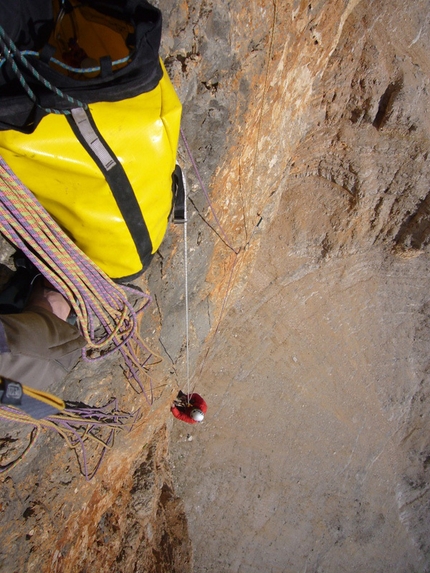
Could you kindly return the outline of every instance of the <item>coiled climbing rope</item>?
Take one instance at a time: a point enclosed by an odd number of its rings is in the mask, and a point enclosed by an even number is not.
[[[132,384],[144,394],[148,402],[152,404],[152,384],[147,372],[149,363],[155,355],[145,346],[139,334],[137,313],[141,311],[151,299],[148,294],[116,284],[95,265],[73,242],[63,231],[34,196],[13,173],[1,157],[0,159],[0,215],[2,226],[2,232],[17,248],[21,249],[28,258],[61,294],[68,300],[76,314],[79,326],[87,344],[83,351],[83,358],[89,360],[97,360],[116,350],[120,350],[126,365],[126,374]],[[127,297],[127,292],[138,296],[141,300],[140,308],[134,309]]]
[[[116,399],[114,399],[102,407],[74,407],[66,404],[66,408],[60,412],[38,420],[14,407],[3,405],[0,409],[0,418],[5,420],[33,426],[27,446],[12,461],[0,466],[0,475],[9,472],[19,463],[23,461],[34,445],[42,430],[53,430],[63,437],[69,447],[77,452],[81,468],[81,472],[88,481],[94,477],[98,470],[107,450],[112,448],[115,435],[119,430],[131,429],[139,417],[139,410],[132,414],[119,411]],[[97,458],[90,470],[89,458],[89,445],[91,445],[92,454]],[[95,453],[98,448],[98,454]]]

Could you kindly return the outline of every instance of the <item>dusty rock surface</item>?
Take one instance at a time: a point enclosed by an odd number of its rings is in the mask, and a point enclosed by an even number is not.
[[[319,2],[193,0],[157,2],[165,16],[162,55],[184,105],[183,131],[209,190],[221,228],[208,207],[182,145],[179,158],[187,167],[190,186],[189,245],[191,387],[205,396],[211,408],[203,425],[187,427],[170,418],[168,406],[178,388],[187,388],[184,340],[183,229],[172,227],[141,286],[149,288],[155,300],[142,325],[143,336],[165,359],[154,373],[156,400],[152,408],[144,407],[143,424],[121,438],[89,485],[79,475],[75,455],[56,437],[45,435],[24,463],[2,479],[1,571],[109,572],[252,573],[430,571],[429,524],[429,240],[429,4],[362,0]],[[94,404],[117,394],[126,408],[135,409],[143,403],[124,386],[119,365],[112,360],[101,367],[81,365],[62,390]],[[0,453],[15,448],[16,430],[8,428]]]
[[[222,39],[227,37],[237,57],[235,73],[219,74],[215,100],[222,102],[233,85],[238,86],[236,105],[229,109],[228,152],[218,167],[213,189],[231,245],[240,251],[237,257],[218,244],[209,280],[215,285],[221,267],[224,287],[218,291],[219,307],[228,293],[229,311],[213,323],[216,330],[198,359],[193,382],[212,405],[204,425],[188,432],[175,424],[171,444],[178,493],[185,503],[194,555],[194,572],[228,572],[367,571],[428,571],[430,567],[429,534],[429,333],[428,329],[429,219],[428,28],[428,2],[412,7],[401,2],[345,2],[308,2],[214,3],[205,23],[199,22],[197,33],[206,38],[216,23],[223,31],[217,47],[222,50]],[[241,104],[244,83],[250,88],[246,106]]]
[[[169,463],[166,417],[168,401],[158,398],[151,410],[142,403],[142,399],[126,393],[122,374],[112,362],[106,370],[85,366],[77,369],[69,380],[71,397],[79,394],[81,400],[92,405],[101,405],[114,394],[120,399],[122,410],[142,408],[142,418],[130,432],[118,435],[112,449],[107,454],[95,477],[88,483],[81,474],[82,458],[78,447],[76,455],[55,432],[44,432],[30,452],[19,465],[1,478],[1,508],[0,525],[3,541],[0,556],[0,570],[6,572],[40,571],[44,573],[101,572],[181,573],[190,570],[192,555],[183,503],[175,493]],[[2,422],[0,453],[2,465],[19,454],[29,437],[29,429]],[[87,443],[87,459],[90,470],[95,466],[100,450]],[[58,389],[58,394],[67,397],[67,390]]]
[[[428,335],[424,335],[429,265],[426,260],[389,261],[373,251],[351,255],[318,265],[304,263],[303,258],[278,259],[267,274],[262,271],[265,262],[261,258],[243,294],[223,320],[200,376],[200,387],[212,407],[204,426],[190,432],[194,441],[185,441],[183,428],[175,428],[172,443],[178,494],[184,499],[195,553],[195,571],[426,571],[428,566],[428,442],[427,357],[421,353],[428,345]],[[264,241],[261,257],[266,247],[283,252],[282,217],[272,228],[278,239]]]

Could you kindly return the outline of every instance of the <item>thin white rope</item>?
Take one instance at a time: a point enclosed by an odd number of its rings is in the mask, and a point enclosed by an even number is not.
[[[190,370],[189,347],[189,302],[188,279],[188,239],[187,216],[187,189],[185,177],[183,174],[184,196],[184,274],[185,282],[184,280],[185,296],[185,323],[186,351],[186,377],[187,395],[190,395]]]

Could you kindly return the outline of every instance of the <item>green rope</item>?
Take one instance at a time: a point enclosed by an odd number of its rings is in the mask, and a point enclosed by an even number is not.
[[[40,74],[21,52],[12,40],[6,33],[3,27],[0,25],[0,47],[4,57],[10,64],[14,73],[28,96],[36,105],[48,113],[69,115],[71,110],[60,110],[52,108],[46,108],[40,105],[34,92],[26,80],[23,74],[16,63],[15,58],[29,71],[34,78],[59,97],[67,102],[73,107],[78,107],[87,108],[86,104],[66,94],[53,85]]]

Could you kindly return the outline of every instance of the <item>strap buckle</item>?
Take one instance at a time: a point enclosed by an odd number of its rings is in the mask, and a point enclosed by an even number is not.
[[[22,385],[18,382],[13,381],[6,378],[2,378],[0,384],[0,401],[2,404],[19,406],[21,403],[23,394],[23,390]]]

